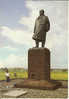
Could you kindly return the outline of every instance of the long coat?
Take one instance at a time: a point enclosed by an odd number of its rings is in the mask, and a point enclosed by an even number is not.
[[[37,41],[41,41],[39,42],[45,41],[46,37],[46,32],[48,32],[50,28],[50,23],[48,17],[44,15],[40,16],[36,19],[35,24],[34,30],[34,34],[32,38]]]

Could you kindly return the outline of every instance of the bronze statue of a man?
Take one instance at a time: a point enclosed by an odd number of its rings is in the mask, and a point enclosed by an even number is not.
[[[42,10],[44,9],[40,10],[39,14],[40,14],[36,20],[35,22],[34,33],[33,37],[31,37],[35,40],[36,46],[37,47],[39,47],[39,42],[42,42],[42,47],[46,46],[45,45],[46,37],[46,31],[47,33],[50,29],[50,23],[48,17],[44,15],[44,10]]]

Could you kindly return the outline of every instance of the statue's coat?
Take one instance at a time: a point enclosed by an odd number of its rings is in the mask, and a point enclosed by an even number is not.
[[[35,40],[40,41],[40,42],[45,41],[46,37],[46,32],[48,32],[50,28],[50,23],[48,17],[44,15],[40,16],[36,19],[35,24],[34,30],[34,34],[32,38]]]

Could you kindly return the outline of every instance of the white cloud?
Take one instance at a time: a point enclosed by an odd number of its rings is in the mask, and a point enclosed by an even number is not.
[[[32,35],[31,37],[31,33],[28,32],[30,31],[25,30],[21,29],[23,30],[17,29],[12,30],[11,28],[5,26],[1,26],[3,27],[0,27],[0,32],[1,30],[2,35],[7,37],[13,41],[17,43],[29,45],[31,45],[32,42],[30,42],[31,40]]]
[[[2,61],[0,61],[0,68],[4,67],[4,65]]]
[[[51,59],[51,63],[52,67],[59,67],[57,68],[62,67],[62,68],[65,67],[63,68],[67,67],[67,31],[68,33],[67,28],[67,20],[68,22],[67,17],[68,17],[67,14],[68,13],[67,10],[67,2],[63,1],[57,1],[59,2],[53,1],[40,1],[42,2],[38,1],[32,1],[34,2],[30,1],[27,1],[26,5],[28,9],[29,7],[30,11],[30,15],[27,17],[26,18],[22,17],[19,22],[22,24],[23,24],[29,27],[31,31],[32,30],[33,30],[34,25],[34,21],[37,16],[39,15],[39,11],[40,9],[44,9],[45,10],[45,14],[48,15],[50,21],[51,27],[50,31],[47,33],[46,47],[48,47],[51,51],[51,56],[52,54]],[[30,21],[32,24],[32,26],[30,26]],[[26,20],[30,20],[26,22],[26,25],[25,22]]]
[[[23,58],[23,56],[19,56],[12,54],[10,54],[7,58],[2,61],[1,59],[0,62],[0,68],[3,67],[10,67],[8,68],[13,67],[13,68],[16,67],[20,67],[27,68],[27,64],[25,60],[26,60],[26,59],[25,55]]]
[[[18,49],[13,47],[12,48],[9,44],[9,46],[2,47],[5,49],[8,49],[12,51],[16,51]]]

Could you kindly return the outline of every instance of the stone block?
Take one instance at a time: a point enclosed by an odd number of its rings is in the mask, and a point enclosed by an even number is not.
[[[30,79],[43,80],[50,80],[50,51],[46,48],[31,48],[30,50],[29,48],[28,55],[28,78]]]
[[[7,98],[7,97],[12,98],[18,98],[18,97],[27,93],[27,91],[25,91],[22,89],[16,90],[18,89],[14,90],[11,90],[7,92],[6,92],[2,95]]]

